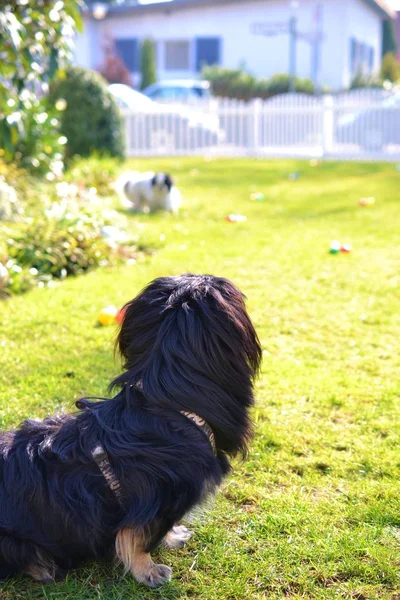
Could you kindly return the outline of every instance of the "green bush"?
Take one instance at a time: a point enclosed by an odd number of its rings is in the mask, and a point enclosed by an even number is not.
[[[259,98],[266,99],[272,96],[288,92],[290,85],[290,77],[286,74],[277,74],[268,79],[259,79],[242,69],[227,69],[214,65],[204,67],[202,74],[204,78],[210,81],[214,95],[222,97],[228,97],[247,101],[254,98]],[[295,78],[295,91],[310,94],[314,94],[315,90],[313,82],[308,79]]]
[[[112,194],[115,190],[114,184],[121,166],[119,161],[114,158],[101,158],[95,154],[85,159],[78,157],[73,158],[70,162],[64,176],[65,181],[72,183],[80,187],[95,188],[97,193],[102,196],[106,196]]]
[[[2,263],[0,261],[0,300],[6,298],[11,295],[20,294],[26,292],[34,286],[39,284],[39,279],[36,274],[36,270],[27,268],[22,268],[11,259],[10,259]],[[41,277],[40,282],[44,286],[48,281]]]
[[[156,71],[155,52],[153,41],[148,38],[143,41],[141,49],[141,54],[140,58],[141,62],[140,66],[141,76],[141,84],[140,86],[142,90],[151,85],[157,81],[156,75]]]
[[[388,51],[383,58],[381,69],[381,77],[383,81],[396,82],[400,80],[400,64],[397,60],[394,54]]]
[[[138,251],[138,239],[127,239],[124,232],[109,223],[118,219],[118,213],[104,216],[101,211],[89,206],[85,209],[73,201],[65,198],[58,203],[53,203],[50,209],[43,210],[42,214],[26,220],[23,225],[9,231],[0,254],[0,296],[21,293],[36,285],[47,285],[55,279],[63,279],[68,276],[82,274],[94,268],[116,264],[121,260],[134,259]]]
[[[79,2],[75,0],[37,0],[30,2],[22,0],[18,2],[2,2],[0,12],[0,54],[1,58],[0,91],[0,149],[4,160],[9,163],[13,162],[30,171],[40,174],[54,170],[55,177],[62,168],[63,151],[57,124],[57,116],[52,105],[48,105],[44,96],[49,83],[57,77],[72,58],[72,39],[75,27],[80,28]]]
[[[374,76],[370,76],[364,75],[361,69],[354,77],[351,82],[349,88],[350,90],[364,88],[382,88],[382,81],[378,78]]]
[[[19,220],[23,213],[23,206],[18,197],[15,188],[8,184],[0,174],[0,221],[12,221]]]
[[[70,159],[76,155],[85,157],[94,152],[104,155],[122,158],[124,157],[124,148],[121,116],[117,105],[113,97],[108,93],[107,84],[103,77],[93,71],[78,67],[72,67],[66,73],[65,78],[58,80],[51,90],[51,99],[55,106],[61,100],[66,100],[66,107],[62,114],[61,121],[61,132],[67,138],[66,153],[66,158]]]
[[[211,66],[204,66],[202,73],[202,77],[211,83],[212,91],[215,96],[226,97],[232,97],[232,88],[239,79],[243,71],[239,69],[231,69],[220,67],[216,64]]]
[[[239,77],[233,81],[232,80],[230,91],[233,97],[238,99],[247,101],[255,97],[257,82],[255,77],[249,73],[245,72],[241,72]]]
[[[148,250],[149,246],[144,244],[137,234],[127,235],[127,217],[110,208],[110,198],[102,199],[101,194],[108,195],[112,188],[112,182],[117,174],[118,160],[109,158],[103,159],[93,157],[79,161],[74,159],[64,179],[53,182],[46,179],[33,177],[24,171],[0,161],[0,179],[6,195],[15,188],[24,211],[15,219],[0,224],[0,299],[15,294],[22,293],[35,286],[49,286],[56,280],[72,275],[78,275],[97,267],[108,266],[128,261],[135,261],[137,256]],[[12,200],[16,199],[12,191]]]
[[[267,89],[270,96],[289,92],[290,86],[290,79],[289,75],[285,74],[276,74],[269,79],[267,83]],[[309,79],[304,79],[296,77],[294,83],[295,92],[309,94],[314,94],[315,90],[313,82]]]
[[[56,218],[50,216],[38,218],[21,230],[20,234],[9,240],[8,247],[9,257],[15,260],[18,265],[35,269],[42,274],[58,278],[62,278],[84,272],[103,263],[108,265],[109,259],[109,247],[101,237],[100,229],[96,220],[88,216]]]
[[[50,180],[62,176],[65,144],[67,139],[59,133],[61,111],[51,104],[46,96],[39,100],[35,95],[30,92],[26,91],[24,98],[24,135],[19,138],[15,145],[15,162],[22,168],[35,175],[47,175]]]

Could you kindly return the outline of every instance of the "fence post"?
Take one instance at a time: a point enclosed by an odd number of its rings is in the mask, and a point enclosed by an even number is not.
[[[132,147],[131,138],[131,127],[132,127],[130,114],[128,111],[124,111],[124,115],[125,137],[125,142],[126,156],[129,157],[131,156],[131,145]]]
[[[322,155],[325,156],[332,152],[333,148],[334,136],[334,97],[330,95],[325,95],[323,98],[322,140]]]
[[[255,98],[252,102],[252,111],[253,133],[253,137],[251,146],[251,150],[257,155],[260,147],[260,133],[261,113],[263,102],[261,98]]]

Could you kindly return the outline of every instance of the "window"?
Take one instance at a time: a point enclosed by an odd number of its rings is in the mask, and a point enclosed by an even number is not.
[[[217,37],[214,38],[211,37],[207,38],[196,38],[196,67],[197,71],[201,71],[204,65],[210,65],[219,64],[220,62],[221,39]]]
[[[165,44],[165,70],[172,71],[186,71],[190,70],[190,46],[188,41],[167,41]]]
[[[351,74],[355,75],[361,72],[366,73],[370,73],[373,71],[374,63],[375,52],[373,47],[362,43],[357,41],[355,38],[351,38],[350,43],[350,66]]]
[[[125,39],[115,39],[115,46],[117,55],[121,58],[126,66],[130,72],[139,71],[138,58],[138,44],[136,38],[127,38]]]
[[[353,75],[356,71],[356,65],[357,45],[357,41],[353,38],[351,38],[350,43],[350,69]]]

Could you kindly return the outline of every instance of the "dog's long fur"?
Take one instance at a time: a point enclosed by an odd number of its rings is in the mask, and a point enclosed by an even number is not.
[[[148,172],[142,173],[131,171],[122,174],[116,182],[116,189],[120,196],[122,204],[125,208],[135,211],[148,212],[154,212],[159,210],[163,210],[174,213],[178,212],[181,205],[181,195],[178,189],[175,185],[170,175],[166,173],[160,173]]]
[[[189,537],[183,528],[172,528],[186,513],[217,487],[229,469],[228,456],[244,451],[251,432],[248,410],[253,402],[252,383],[260,364],[261,353],[257,335],[247,314],[241,292],[227,279],[190,274],[156,279],[126,306],[117,344],[124,361],[124,371],[111,385],[121,389],[114,398],[102,401],[79,400],[79,413],[26,421],[18,430],[0,433],[0,579],[24,571],[43,581],[55,579],[84,560],[113,554],[112,548],[139,581],[155,586],[170,578],[170,569],[151,562],[150,553],[164,540],[171,547],[177,547]],[[119,503],[93,459],[92,450],[98,442],[103,446],[121,486],[123,507]],[[194,412],[207,420],[215,435],[217,451],[216,457],[204,432],[182,414],[181,410]]]

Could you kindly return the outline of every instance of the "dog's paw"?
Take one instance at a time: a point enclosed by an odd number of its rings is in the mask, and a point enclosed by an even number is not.
[[[180,549],[184,547],[187,542],[192,536],[194,532],[190,530],[183,526],[174,526],[170,532],[166,535],[165,542],[166,546],[171,549]]]
[[[171,579],[172,574],[172,570],[168,566],[159,564],[153,564],[149,571],[142,582],[152,588],[157,587],[165,583]]]
[[[54,565],[50,567],[41,567],[36,565],[32,565],[27,568],[25,572],[29,575],[35,580],[41,583],[46,584],[50,584],[63,581],[66,577],[67,573],[68,572]]]

